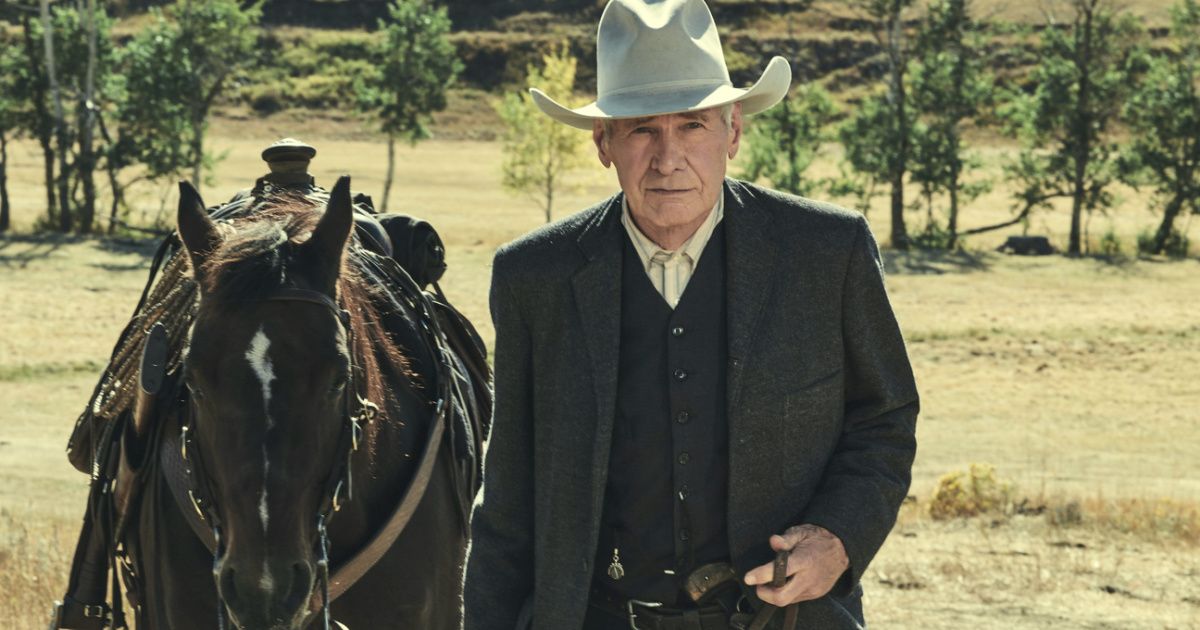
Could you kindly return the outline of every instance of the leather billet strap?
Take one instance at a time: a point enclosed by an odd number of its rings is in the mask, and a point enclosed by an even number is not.
[[[786,569],[791,550],[782,550],[777,553],[773,567],[774,573],[771,585],[776,588],[784,586],[787,578]],[[779,608],[765,603],[763,608],[756,614],[747,630],[763,630]],[[784,617],[782,630],[792,630],[796,628],[799,606],[798,604],[792,604],[784,607]]]

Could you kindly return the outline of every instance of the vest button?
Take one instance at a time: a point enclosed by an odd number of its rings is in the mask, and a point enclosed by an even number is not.
[[[689,463],[690,459],[690,456],[687,451],[680,453],[677,460],[680,465],[685,465]]]
[[[686,411],[681,411],[676,414],[675,420],[680,424],[685,424],[689,422],[690,418],[690,414]]]
[[[687,379],[688,374],[685,370],[681,369],[676,369],[673,374],[675,379],[681,382]]]
[[[690,490],[686,483],[679,489],[678,495],[681,501],[686,501],[686,498],[690,495]]]
[[[671,334],[675,337],[681,337],[684,333],[684,328],[680,326],[676,326],[671,330]]]
[[[680,540],[685,542],[689,540],[690,536],[690,531],[685,528],[680,530],[678,535]]]

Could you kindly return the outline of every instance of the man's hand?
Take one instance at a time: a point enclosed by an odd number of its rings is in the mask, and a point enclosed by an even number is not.
[[[789,528],[783,535],[772,535],[768,542],[774,551],[790,550],[787,568],[788,581],[779,589],[770,585],[774,577],[773,563],[764,564],[749,571],[744,578],[747,585],[757,585],[757,595],[762,601],[780,607],[803,601],[816,599],[828,593],[849,566],[849,561],[841,540],[826,529],[815,525],[805,524]]]

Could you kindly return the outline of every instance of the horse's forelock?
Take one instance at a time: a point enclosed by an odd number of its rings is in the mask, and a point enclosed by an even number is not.
[[[223,241],[206,261],[204,270],[205,296],[217,304],[235,304],[261,299],[288,283],[288,264],[295,248],[308,240],[322,215],[322,209],[303,197],[284,197],[234,225],[235,231]],[[382,320],[370,296],[371,289],[358,271],[355,256],[343,257],[337,292],[351,316],[351,328],[356,331],[354,353],[365,377],[365,393],[383,409],[388,408],[384,400],[391,397],[390,388],[384,386],[379,358],[395,366],[410,379],[417,379],[408,360],[382,325]]]

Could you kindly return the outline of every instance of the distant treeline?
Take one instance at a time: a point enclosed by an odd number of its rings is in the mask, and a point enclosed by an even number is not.
[[[792,192],[848,199],[866,214],[877,197],[889,199],[890,247],[954,248],[971,234],[1029,224],[1032,214],[1070,203],[1071,227],[1065,250],[1072,255],[1122,252],[1117,234],[1108,234],[1092,249],[1090,221],[1115,209],[1115,183],[1137,187],[1160,219],[1157,226],[1138,236],[1139,252],[1187,254],[1186,220],[1200,211],[1200,0],[1176,0],[1169,29],[1150,31],[1118,0],[1045,0],[1046,18],[1039,24],[1010,24],[986,15],[969,0],[847,0],[810,7],[808,0],[710,0],[721,27],[732,81],[742,86],[756,79],[768,58],[783,55],[796,71],[795,89],[782,106],[755,118],[751,177]],[[7,143],[12,137],[34,138],[42,149],[47,211],[37,228],[89,232],[120,223],[123,191],[138,179],[169,180],[187,172],[199,185],[215,160],[203,139],[213,106],[244,103],[263,115],[286,108],[357,111],[380,122],[390,141],[423,138],[429,113],[445,107],[444,89],[454,82],[496,94],[522,92],[552,49],[569,55],[574,92],[594,95],[595,20],[604,0],[375,0],[355,2],[296,0],[175,0],[169,4],[130,0],[114,5],[93,0],[42,0],[36,4],[0,4],[0,232],[8,226]],[[1013,218],[993,225],[962,227],[974,201],[1000,182],[1013,196]],[[995,171],[970,144],[981,129],[1013,138],[1020,146]],[[840,175],[823,181],[804,172],[826,145],[837,142],[843,146]],[[112,197],[105,226],[96,207],[96,178],[106,179]],[[356,28],[262,28],[263,22],[297,23]],[[428,45],[416,45],[414,32],[439,24]],[[119,15],[133,15],[138,30],[114,29]]]
[[[263,24],[267,26],[288,25],[343,29],[375,29],[378,21],[386,17],[388,0],[267,0],[261,4]],[[456,30],[491,28],[504,19],[523,13],[548,13],[558,15],[559,19],[596,20],[608,0],[439,0],[436,4],[446,8]],[[709,0],[717,19],[769,13],[791,12],[805,8],[812,0]],[[168,0],[120,0],[113,3],[115,16],[122,17],[169,4]]]

